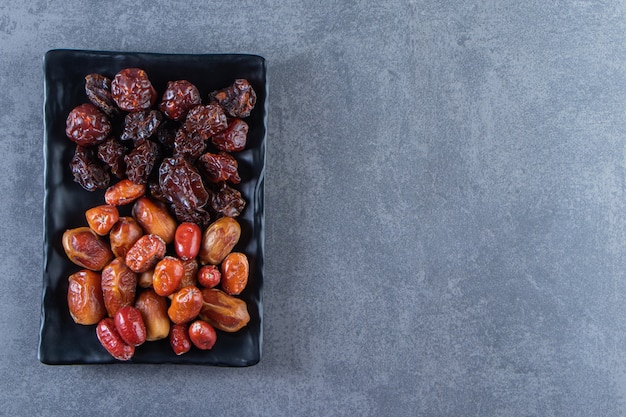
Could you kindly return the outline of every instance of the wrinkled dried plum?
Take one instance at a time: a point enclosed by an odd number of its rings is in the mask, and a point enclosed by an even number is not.
[[[245,207],[246,203],[240,192],[224,183],[222,183],[219,187],[210,192],[209,203],[212,209],[219,214],[229,217],[238,217]]]
[[[198,134],[204,141],[208,140],[211,136],[224,130],[227,128],[227,119],[223,109],[218,105],[213,103],[205,106],[199,105],[191,109],[187,115],[184,125],[187,132],[191,134]]]
[[[190,109],[197,105],[201,104],[201,98],[198,90],[195,85],[186,80],[168,81],[166,89],[162,97],[162,101],[159,105],[159,109],[170,119],[179,121],[185,118]]]
[[[120,139],[124,141],[128,140],[139,141],[150,138],[157,130],[163,119],[162,114],[156,110],[147,110],[145,111],[133,112],[126,115],[124,123],[124,128],[122,133]]]
[[[217,154],[206,153],[199,158],[198,164],[202,173],[207,181],[214,183],[219,183],[224,181],[228,181],[234,184],[238,184],[241,180],[238,174],[238,164],[236,159],[231,155],[225,152],[221,152]]]
[[[128,153],[128,149],[114,137],[109,137],[106,141],[98,145],[97,150],[98,158],[103,162],[108,165],[112,174],[121,179],[125,177],[126,165],[123,157]]]
[[[236,79],[232,85],[221,90],[215,91],[209,94],[209,99],[218,103],[222,106],[227,114],[232,117],[237,117],[244,118],[249,116],[256,103],[256,94],[249,82],[245,79]]]
[[[88,148],[78,145],[76,148],[75,153],[70,163],[70,168],[73,175],[74,181],[81,185],[86,191],[93,191],[97,189],[103,189],[108,187],[110,180],[109,174],[106,169],[95,156],[95,152],[92,148]]]
[[[158,141],[165,149],[169,150],[173,149],[176,135],[179,128],[178,123],[173,122],[169,120],[164,120],[158,128],[156,137]]]
[[[173,204],[171,207],[172,211],[179,222],[189,222],[197,224],[201,229],[205,229],[210,223],[211,219],[210,213],[202,209],[188,210],[182,207]]]
[[[166,198],[172,203],[186,210],[191,211],[201,208],[206,204],[209,196],[205,188],[200,175],[192,165],[182,157],[177,157],[164,159],[159,170],[159,184],[162,191]]]
[[[227,129],[220,133],[214,135],[211,139],[212,144],[221,151],[234,152],[241,151],[245,149],[247,141],[247,136],[249,128],[248,124],[242,120],[237,118],[229,121]]]
[[[136,111],[146,110],[153,106],[157,98],[157,94],[148,77],[144,70],[137,68],[126,68],[117,73],[111,83],[111,90],[112,98],[120,109],[131,112]]]
[[[124,157],[127,166],[126,169],[126,177],[136,184],[146,184],[148,178],[159,156],[159,149],[157,144],[149,140],[144,140],[139,143],[129,154]]]
[[[207,144],[205,140],[203,140],[199,134],[193,133],[188,133],[184,127],[181,127],[176,134],[174,142],[174,156],[184,156],[194,160],[201,156],[206,148]]]
[[[111,131],[111,125],[107,116],[91,103],[84,103],[74,108],[69,114],[66,120],[66,134],[68,138],[77,144],[83,146],[90,146],[105,141]]]
[[[119,116],[120,112],[113,99],[111,93],[111,80],[108,78],[100,74],[88,74],[85,78],[85,92],[89,100],[97,107],[111,118],[115,118]]]

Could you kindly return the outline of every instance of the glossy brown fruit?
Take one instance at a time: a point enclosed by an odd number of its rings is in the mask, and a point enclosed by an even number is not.
[[[69,114],[66,120],[66,134],[68,138],[77,144],[83,146],[92,146],[104,141],[108,136],[111,131],[111,125],[107,116],[91,103],[84,103],[74,108]]]
[[[111,83],[111,94],[113,99],[119,108],[127,112],[146,110],[150,108],[155,104],[157,97],[157,93],[150,81],[147,74],[143,69],[137,68],[125,68],[117,73]]]
[[[215,329],[208,323],[204,321],[200,320],[195,320],[189,327],[189,337],[191,341],[198,349],[203,350],[209,350],[213,348],[217,339],[217,335]]]
[[[119,217],[118,222],[114,225],[109,234],[109,239],[112,251],[115,256],[125,258],[129,250],[140,237],[144,234],[143,230],[135,220],[135,219],[129,216]]]
[[[206,288],[211,288],[215,287],[220,284],[221,278],[221,273],[216,265],[205,265],[199,269],[197,276],[198,283]]]
[[[147,289],[140,292],[135,303],[135,307],[141,312],[146,329],[146,341],[153,341],[163,339],[169,336],[170,328],[170,320],[167,314],[167,302],[165,298],[158,295],[151,289]]]
[[[180,324],[189,322],[197,317],[203,305],[203,297],[201,292],[196,286],[189,286],[181,289],[173,294],[170,306],[168,310],[168,315],[173,323]]]
[[[116,329],[114,320],[111,318],[104,318],[97,325],[96,330],[97,338],[105,349],[115,358],[122,361],[130,360],[134,355],[135,351],[135,347],[126,343],[122,338]]]
[[[198,255],[202,238],[202,232],[199,226],[194,223],[186,222],[182,222],[176,229],[174,237],[174,245],[176,253],[181,260],[189,260],[194,258]]]
[[[69,282],[67,298],[70,314],[75,323],[85,325],[90,325],[97,324],[100,320],[106,316],[106,311],[103,298],[101,286],[101,275],[96,272],[88,270],[82,270],[69,276]]]
[[[155,292],[159,295],[164,296],[168,296],[174,293],[179,286],[185,273],[182,261],[174,257],[166,256],[157,263],[154,270],[153,279],[153,287]]]
[[[239,224],[235,219],[228,217],[222,217],[211,224],[204,232],[199,255],[200,262],[203,264],[209,264],[218,265],[232,250],[239,240],[241,233],[241,229]]]
[[[191,349],[191,341],[189,337],[187,324],[174,324],[171,328],[169,338],[170,344],[173,350],[176,355],[181,355],[187,352]]]
[[[114,317],[118,310],[124,306],[133,305],[135,299],[137,283],[137,275],[127,266],[122,258],[116,258],[103,269],[102,274],[102,290],[106,309],[109,316]]]
[[[145,194],[146,190],[145,184],[137,184],[128,179],[123,179],[108,188],[105,193],[105,202],[108,204],[117,206],[129,204],[136,200]]]
[[[162,202],[151,199],[147,197],[141,197],[133,204],[132,215],[146,233],[158,235],[168,244],[173,242],[177,226],[176,220],[169,212],[167,208]]]
[[[184,268],[184,275],[179,285],[178,290],[188,286],[197,286],[197,281],[198,263],[195,259],[191,259],[186,261],[182,261]]]
[[[155,267],[158,262],[165,256],[166,250],[166,245],[163,239],[157,235],[153,234],[141,236],[129,250],[125,258],[125,262],[132,271],[139,273],[147,271]]]
[[[89,226],[94,232],[100,236],[106,236],[119,219],[119,212],[116,206],[106,204],[94,207],[85,212],[86,219]]]
[[[245,288],[248,282],[249,272],[249,263],[245,254],[238,252],[232,252],[224,259],[221,265],[221,284],[222,288],[227,294],[234,295],[240,294]]]
[[[134,346],[138,346],[142,344],[146,341],[146,329],[141,312],[133,306],[128,305],[119,309],[116,313],[114,319],[116,329],[124,341],[128,344]]]
[[[88,227],[81,227],[73,229],[69,229],[64,232],[62,239],[62,243],[64,250],[70,261],[80,266],[93,271],[101,271],[113,258],[113,254],[108,244],[103,240],[92,230]]]
[[[247,325],[250,319],[246,304],[243,300],[233,297],[218,289],[212,288],[207,288],[202,290],[203,300],[203,306],[199,315],[201,319],[206,321],[218,329],[227,332],[235,332]]]

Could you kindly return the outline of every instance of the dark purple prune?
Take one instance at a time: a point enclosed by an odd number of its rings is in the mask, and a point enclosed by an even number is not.
[[[179,121],[185,118],[190,109],[201,103],[201,98],[198,90],[195,85],[186,80],[168,81],[166,89],[162,97],[162,101],[159,105],[159,109],[170,119]]]
[[[124,161],[126,162],[126,175],[129,180],[136,184],[146,184],[149,176],[159,156],[159,149],[157,144],[149,140],[143,140],[137,144],[137,145],[129,154],[124,157]]]
[[[204,230],[210,224],[211,218],[210,213],[202,209],[198,209],[191,211],[173,204],[171,207],[174,214],[179,223],[188,222],[197,224],[200,228]]]
[[[213,135],[211,139],[212,144],[218,149],[222,151],[235,152],[244,150],[246,146],[249,127],[247,123],[240,119],[236,118],[229,121],[227,129],[220,133]]]
[[[220,186],[210,192],[209,201],[210,206],[215,212],[228,217],[238,217],[245,207],[246,203],[239,191],[229,186],[223,182]]]
[[[192,160],[196,160],[204,151],[207,145],[206,141],[201,138],[200,135],[193,133],[188,133],[184,127],[181,127],[176,134],[174,142],[174,156],[184,156],[189,158]]]
[[[150,138],[157,130],[163,119],[162,114],[156,110],[147,110],[145,111],[133,112],[126,115],[124,123],[124,127],[120,139],[124,141],[130,140],[135,141],[139,141]]]
[[[244,118],[249,116],[256,103],[256,94],[249,82],[245,79],[236,79],[232,85],[221,90],[215,91],[209,94],[209,98],[211,101],[215,101],[221,105],[229,116],[234,117]]]
[[[234,184],[240,183],[241,179],[238,174],[238,164],[236,159],[231,155],[225,152],[219,152],[218,154],[206,153],[199,158],[198,163],[200,170],[208,182],[217,183],[228,181]]]
[[[189,211],[194,211],[206,205],[209,196],[205,188],[199,173],[184,157],[179,156],[171,158],[165,158],[161,164],[159,171],[159,184],[162,192],[171,203]]]
[[[111,131],[111,125],[108,117],[91,103],[84,103],[74,108],[69,114],[66,120],[66,133],[67,137],[78,145],[85,146],[92,146],[104,141],[108,136]]]
[[[97,189],[104,189],[109,186],[110,178],[109,174],[105,168],[96,157],[94,149],[85,147],[78,145],[75,150],[75,153],[70,163],[70,168],[73,175],[74,181],[81,185],[86,191],[94,191]]]
[[[179,128],[178,123],[173,122],[169,120],[164,120],[158,128],[156,136],[158,141],[165,149],[170,150],[174,148],[174,144],[176,135]]]
[[[110,137],[104,142],[99,144],[97,148],[97,157],[108,166],[112,174],[121,179],[125,177],[126,165],[123,157],[128,153],[128,149],[114,137]]]
[[[113,99],[119,108],[129,112],[147,110],[155,104],[157,97],[157,93],[144,70],[137,68],[126,68],[117,73],[111,83],[111,94]]]
[[[116,118],[120,115],[120,111],[116,106],[111,94],[111,80],[108,78],[100,74],[88,74],[85,78],[85,91],[88,98],[92,103],[111,118]]]
[[[187,115],[184,125],[187,132],[191,134],[197,134],[201,138],[206,141],[213,135],[227,129],[227,119],[223,109],[217,104],[213,103],[205,106],[199,105],[192,108]]]

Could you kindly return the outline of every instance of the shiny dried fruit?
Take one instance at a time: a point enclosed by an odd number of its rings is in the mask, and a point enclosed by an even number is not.
[[[201,98],[198,90],[196,86],[186,80],[177,80],[168,82],[160,104],[159,103],[159,108],[165,115],[167,117],[173,120],[179,121],[185,118],[190,109],[201,103]]]
[[[101,287],[101,275],[96,272],[88,270],[82,270],[69,276],[68,280],[69,282],[67,298],[70,314],[75,323],[85,325],[90,325],[97,324],[100,320],[106,316],[106,312]]]
[[[170,320],[167,314],[167,302],[165,298],[156,294],[152,289],[147,289],[138,294],[135,306],[141,313],[146,329],[146,341],[153,341],[163,339],[169,336],[170,328]]]
[[[198,270],[197,279],[199,284],[206,288],[212,288],[217,286],[221,281],[221,273],[218,268],[214,265],[206,265]]]
[[[203,297],[201,292],[196,286],[187,286],[174,293],[171,299],[171,303],[168,311],[168,315],[173,323],[179,324],[189,322],[197,317],[203,305]]]
[[[114,317],[117,311],[124,306],[130,305],[134,304],[137,284],[137,275],[127,266],[122,258],[116,258],[105,267],[102,271],[102,283],[101,283],[104,301],[107,312],[110,317]]]
[[[137,184],[146,184],[149,176],[150,175],[159,156],[160,151],[157,144],[149,140],[143,140],[127,155],[123,158],[126,164],[126,174],[127,178]]]
[[[187,352],[191,349],[191,341],[189,337],[187,324],[174,324],[171,328],[169,337],[170,345],[176,355],[181,355]]]
[[[92,146],[104,141],[111,132],[111,125],[107,116],[91,103],[84,103],[74,108],[69,114],[66,120],[66,134],[68,138],[77,144],[83,146]]]
[[[116,118],[120,113],[111,95],[111,80],[108,78],[100,74],[88,74],[85,78],[85,92],[89,100],[97,107],[111,118]]]
[[[238,217],[245,208],[246,203],[239,191],[230,186],[225,183],[221,183],[218,188],[210,192],[209,204],[214,211],[225,216],[232,217]]]
[[[198,163],[205,179],[210,182],[217,183],[228,181],[234,184],[237,184],[241,182],[238,172],[238,164],[236,159],[231,155],[225,152],[219,152],[218,154],[206,153],[199,158]]]
[[[224,89],[213,92],[209,95],[210,100],[217,101],[224,109],[229,116],[234,117],[239,117],[244,118],[249,116],[256,103],[256,94],[249,82],[245,79],[236,79],[232,85]]]
[[[78,183],[83,188],[88,191],[107,188],[110,182],[110,176],[106,168],[96,157],[93,149],[77,145],[75,151],[74,155],[69,165],[72,173],[74,182]]]
[[[148,77],[144,70],[137,68],[126,68],[117,73],[111,83],[111,94],[113,99],[119,108],[129,112],[146,110],[153,106],[157,98],[157,94]]]
[[[118,222],[114,225],[109,234],[109,239],[112,251],[115,256],[125,258],[128,251],[140,237],[144,234],[143,230],[133,217],[125,216],[119,218]]]
[[[194,162],[205,150],[207,146],[207,141],[202,138],[199,134],[187,132],[185,128],[181,127],[176,133],[174,140],[174,156],[181,156]]]
[[[132,209],[132,215],[142,228],[148,233],[155,234],[160,237],[168,244],[173,242],[177,226],[176,220],[169,212],[166,206],[162,203],[147,197],[140,197],[135,203]]]
[[[118,206],[129,204],[136,200],[145,194],[146,190],[146,186],[143,184],[137,184],[128,179],[124,179],[109,187],[105,193],[105,203]]]
[[[201,263],[217,265],[230,253],[239,240],[241,233],[241,228],[239,224],[235,219],[228,217],[222,217],[214,222],[205,230],[203,235],[199,257]]]
[[[147,271],[155,267],[158,262],[165,256],[166,250],[166,243],[162,238],[154,234],[147,234],[139,238],[129,250],[125,258],[125,262],[132,271],[139,273]]]
[[[114,320],[111,318],[104,318],[97,325],[96,330],[97,338],[105,349],[116,359],[123,361],[130,360],[134,355],[135,351],[135,347],[126,343],[122,338],[116,329]]]
[[[246,326],[250,320],[250,317],[247,308],[246,303],[241,299],[231,296],[220,290],[215,288],[206,288],[202,290],[203,300],[203,306],[199,315],[201,319],[206,321],[218,329],[227,332],[235,332]]]
[[[159,170],[159,184],[162,191],[166,198],[172,203],[187,210],[192,211],[200,208],[206,204],[209,196],[205,188],[200,175],[194,167],[182,157],[164,159]]]
[[[222,107],[213,103],[206,105],[198,105],[192,108],[188,113],[184,123],[185,130],[190,134],[198,134],[204,141],[208,140],[211,136],[224,130],[227,128],[227,119]]]
[[[246,255],[239,252],[233,252],[226,256],[226,257],[221,264],[221,287],[227,294],[234,295],[240,294],[245,288],[248,282],[249,272],[249,263]]]
[[[128,305],[119,309],[116,313],[114,319],[116,329],[124,341],[128,344],[134,346],[138,346],[142,344],[146,341],[146,329],[141,312],[136,308],[130,305]]]
[[[181,260],[170,256],[166,256],[157,263],[154,270],[153,279],[153,290],[159,295],[164,296],[168,296],[174,293],[178,288],[185,274],[184,266]]]
[[[195,320],[189,327],[188,331],[190,340],[198,349],[203,350],[208,350],[212,349],[215,344],[217,339],[217,335],[215,329],[208,323],[204,321],[200,320]]]
[[[87,222],[92,230],[97,234],[101,236],[107,235],[115,224],[119,221],[119,212],[116,206],[110,205],[100,205],[87,210],[85,214]]]
[[[176,229],[174,239],[174,245],[176,253],[181,260],[189,260],[195,258],[199,252],[202,236],[202,232],[197,224],[188,222],[182,222]]]
[[[210,213],[203,209],[202,208],[193,210],[189,210],[175,205],[171,205],[171,209],[174,214],[176,218],[179,222],[184,222],[195,223],[202,229],[206,228],[209,224],[211,220]]]
[[[109,137],[107,140],[99,144],[97,148],[97,153],[98,159],[106,164],[109,168],[112,174],[121,179],[125,177],[126,165],[124,161],[124,156],[130,151],[120,142],[114,137]]]
[[[162,114],[157,110],[146,110],[129,113],[125,116],[123,130],[119,138],[123,141],[131,140],[134,142],[138,142],[149,139],[156,132],[163,120]]]
[[[197,286],[197,281],[196,277],[198,270],[198,263],[196,259],[189,259],[191,260],[182,261],[184,268],[184,274],[182,279],[177,289],[179,290],[185,287],[190,286]]]
[[[69,229],[64,232],[62,239],[62,244],[65,252],[70,261],[80,266],[93,271],[101,271],[113,258],[113,254],[107,243],[103,240],[92,230],[88,227],[81,227],[73,229]]]
[[[220,133],[214,135],[211,139],[212,144],[218,149],[222,151],[233,152],[241,151],[245,149],[247,142],[247,136],[249,129],[248,123],[240,119],[236,118],[229,121],[227,129]]]

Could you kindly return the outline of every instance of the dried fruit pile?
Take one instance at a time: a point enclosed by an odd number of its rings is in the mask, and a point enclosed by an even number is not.
[[[256,102],[256,94],[247,80],[238,78],[231,86],[208,94],[208,104],[203,104],[199,90],[187,80],[169,81],[157,105],[158,94],[144,70],[126,67],[110,79],[98,73],[85,76],[85,91],[90,102],[77,106],[68,114],[65,135],[77,145],[70,166],[75,181],[88,191],[106,189],[103,204],[85,211],[87,226],[66,230],[62,244],[68,259],[83,269],[70,276],[67,299],[71,318],[80,325],[96,325],[96,335],[106,350],[119,361],[133,358],[135,347],[145,342],[168,338],[173,351],[179,356],[194,347],[203,350],[212,349],[219,331],[235,332],[246,326],[250,319],[246,303],[238,297],[248,284],[249,266],[247,255],[232,251],[242,234],[237,218],[247,203],[235,186],[241,182],[237,160],[230,154],[246,149],[248,125],[244,119],[249,116]],[[131,215],[122,215],[123,206],[132,207]]]

